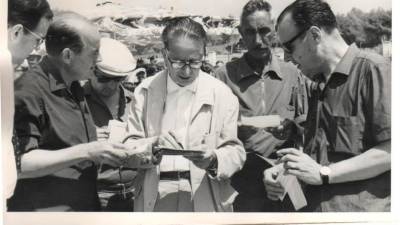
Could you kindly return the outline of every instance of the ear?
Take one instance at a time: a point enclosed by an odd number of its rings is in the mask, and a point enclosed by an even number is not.
[[[75,56],[75,54],[70,48],[66,48],[64,49],[63,49],[61,53],[60,53],[62,61],[66,64],[69,65],[71,64]]]
[[[15,24],[17,25],[13,25],[11,28],[7,29],[9,30],[10,38],[11,41],[17,41],[21,40],[22,36],[23,38],[24,32],[23,25],[19,24]]]
[[[318,43],[321,41],[322,31],[319,27],[315,26],[311,26],[313,27],[310,27],[310,32],[313,39],[315,41]]]

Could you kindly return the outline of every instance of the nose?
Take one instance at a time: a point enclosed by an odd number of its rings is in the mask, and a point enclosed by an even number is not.
[[[192,71],[189,65],[185,65],[182,69],[183,69],[184,75],[188,77],[189,76],[190,76]]]
[[[263,44],[261,35],[257,32],[256,35],[255,39],[255,43],[259,46]]]

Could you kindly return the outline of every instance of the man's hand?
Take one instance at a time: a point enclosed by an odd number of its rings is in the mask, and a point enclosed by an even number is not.
[[[292,135],[295,127],[294,121],[286,119],[281,118],[282,120],[280,125],[276,127],[274,127],[266,128],[265,130],[269,132],[276,138],[280,140],[285,140],[289,139]]]
[[[315,185],[322,185],[322,180],[319,172],[322,166],[319,164],[308,155],[296,149],[292,148],[287,148],[289,149],[284,149],[277,151],[278,156],[282,156],[279,162],[283,162],[284,167],[286,173],[296,176],[299,179],[308,184]]]
[[[264,171],[264,178],[263,180],[265,188],[267,193],[267,197],[272,200],[276,201],[280,199],[278,198],[284,194],[284,189],[278,181],[277,178],[280,171],[282,171],[282,167],[281,165],[277,165],[277,166],[272,167]]]
[[[194,150],[204,150],[204,154],[193,156],[183,156],[186,158],[191,161],[199,168],[203,169],[207,169],[210,165],[213,160],[217,160],[217,157],[214,150],[206,150],[204,149],[207,149],[207,145],[202,145],[199,147],[195,147]]]
[[[98,164],[103,164],[101,163],[112,165],[110,166],[118,167],[123,164],[128,158],[128,151],[127,147],[123,144],[119,143],[114,143],[106,141],[97,141],[86,144],[85,148],[86,150],[87,158],[93,161]]]

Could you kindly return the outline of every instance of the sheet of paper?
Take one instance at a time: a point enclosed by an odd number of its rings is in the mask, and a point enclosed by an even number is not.
[[[124,122],[123,122],[116,120],[110,120],[108,124],[109,134],[109,140],[112,141],[116,141],[120,142],[125,138],[126,134],[126,130],[127,124]]]
[[[241,124],[247,126],[251,126],[259,128],[261,128],[276,127],[280,125],[280,116],[278,115],[270,115],[266,116],[262,116],[248,117],[242,116],[241,119]]]
[[[307,206],[307,202],[300,184],[298,180],[295,176],[291,175],[285,175],[283,171],[278,175],[277,179],[279,183],[283,186],[285,190],[284,194],[280,196],[280,198],[281,202],[284,198],[287,193],[296,211],[306,206]]]

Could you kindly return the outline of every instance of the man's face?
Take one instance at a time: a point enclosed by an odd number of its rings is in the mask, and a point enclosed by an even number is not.
[[[108,75],[97,69],[96,68],[94,78],[91,79],[91,84],[94,91],[101,97],[108,97],[112,96],[118,92],[119,88],[118,88],[121,84],[121,82],[126,78],[124,77],[117,77]]]
[[[85,34],[81,35],[84,46],[81,52],[77,54],[73,62],[72,66],[74,69],[74,73],[78,76],[78,80],[85,80],[91,78],[93,74],[96,62],[102,59],[97,58],[99,54],[100,36],[96,30],[94,33],[88,33],[88,31],[85,31]]]
[[[319,63],[321,60],[317,55],[315,48],[315,43],[312,39],[311,35],[308,28],[304,29],[299,29],[295,24],[292,18],[290,13],[286,14],[278,25],[277,29],[277,33],[280,40],[283,46],[285,53],[285,60],[293,62],[304,74],[312,79],[316,74],[320,73],[319,69],[320,67]]]
[[[43,41],[46,35],[51,21],[43,17],[39,22],[37,26],[34,30],[30,30],[24,27],[20,24],[10,27],[8,32],[12,32],[9,37],[8,47],[12,55],[12,61],[13,65],[17,66],[21,64],[29,55],[35,48],[38,48]]]
[[[271,14],[265,11],[257,11],[244,18],[240,26],[239,31],[242,37],[243,42],[248,50],[248,54],[254,58],[262,60],[268,58],[270,54],[270,39],[272,32],[273,26],[273,22],[271,19]]]
[[[168,70],[170,76],[173,81],[178,85],[182,87],[190,84],[198,77],[204,54],[204,43],[201,41],[191,39],[183,36],[173,37],[168,41],[169,46],[167,51],[166,49],[163,54]]]

